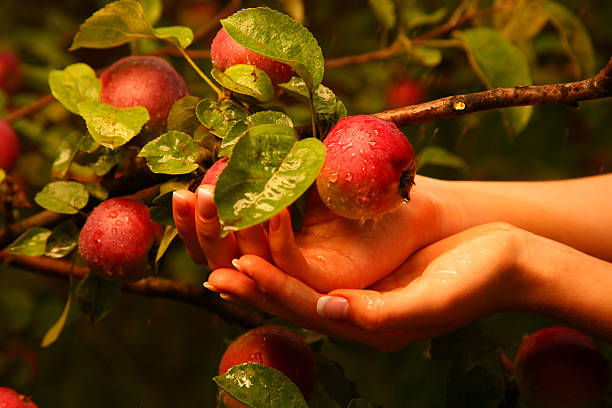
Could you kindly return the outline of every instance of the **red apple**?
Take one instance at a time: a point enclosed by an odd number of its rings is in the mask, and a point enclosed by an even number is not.
[[[249,331],[234,341],[226,350],[219,365],[219,375],[223,374],[234,366],[248,362],[254,362],[277,369],[295,383],[307,400],[314,390],[315,376],[315,363],[313,354],[310,348],[298,334],[286,327],[267,325],[258,327]],[[226,408],[243,408],[246,406],[222,391],[221,396]]]
[[[0,387],[0,408],[37,408],[37,405],[32,402],[29,397],[20,394],[14,390],[6,387]]]
[[[5,120],[0,120],[0,168],[6,171],[11,170],[17,160],[20,148],[19,140],[16,134],[10,125]]]
[[[589,337],[578,331],[564,327],[549,327],[535,332],[524,339],[517,353],[515,362],[518,387],[530,407],[547,408],[587,408],[597,406],[604,398],[608,388],[610,377],[609,363],[602,354],[596,343]]]
[[[287,82],[291,79],[293,72],[292,68],[288,65],[263,56],[252,51],[244,47],[231,38],[224,28],[221,28],[214,38],[211,45],[211,58],[213,67],[221,71],[225,71],[228,68],[234,65],[241,64],[253,65],[267,73],[273,84],[277,84]]]
[[[421,83],[412,79],[404,78],[394,82],[387,91],[386,95],[387,107],[390,108],[397,108],[420,103],[425,102],[426,93],[425,89]]]
[[[22,83],[22,74],[20,62],[18,58],[12,51],[5,50],[0,52],[0,89],[8,93],[12,93],[19,89]]]
[[[143,106],[148,110],[150,119],[147,126],[156,130],[165,130],[168,114],[173,104],[179,99],[187,95],[188,90],[184,80],[167,61],[159,57],[153,56],[132,56],[120,59],[104,71],[100,78],[102,84],[101,95],[101,101],[120,108],[139,106]]]

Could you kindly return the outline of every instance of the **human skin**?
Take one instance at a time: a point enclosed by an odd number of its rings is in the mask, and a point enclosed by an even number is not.
[[[206,286],[224,294],[225,298],[244,301],[307,327],[312,327],[330,334],[353,338],[383,349],[394,349],[409,343],[445,333],[483,315],[503,310],[530,310],[556,317],[605,339],[612,339],[611,305],[599,301],[612,283],[612,274],[608,260],[612,258],[612,249],[609,244],[612,219],[609,209],[612,174],[579,179],[547,182],[449,182],[417,177],[412,201],[385,217],[378,223],[358,228],[348,220],[333,216],[313,200],[309,203],[306,226],[293,239],[286,211],[271,219],[268,230],[259,225],[218,240],[218,227],[211,189],[200,189],[197,199],[199,210],[194,215],[196,196],[182,191],[175,194],[175,219],[190,254],[204,261],[206,253],[214,270]],[[383,301],[398,294],[403,283],[421,276],[429,264],[447,251],[451,252],[440,259],[450,263],[456,257],[460,264],[468,265],[462,253],[483,264],[476,280],[462,280],[461,276],[474,276],[472,269],[456,274],[428,274],[407,288],[420,287],[426,305],[413,304],[407,309],[417,316],[417,321],[411,320],[398,307],[388,308],[389,302],[374,302],[373,295],[380,294]],[[292,295],[285,299],[260,280],[249,276],[250,269],[270,274],[271,283],[282,282],[278,289]],[[316,310],[325,314],[324,302],[347,315],[341,319],[321,319]],[[334,291],[334,301],[320,301],[326,292],[349,287],[368,288],[375,291],[345,290]],[[484,290],[487,282],[498,282],[503,291]],[[397,266],[389,267],[400,251],[403,257]],[[482,242],[489,242],[493,249],[483,253]],[[431,293],[437,293],[438,307],[424,307],[434,304]],[[450,292],[439,291],[436,285],[443,284]],[[396,324],[404,324],[411,328],[403,331]],[[426,326],[417,325],[419,316]],[[240,265],[241,273],[231,268]]]
[[[366,288],[398,268],[414,252],[434,242],[476,225],[494,222],[504,222],[534,233],[566,244],[593,256],[606,260],[612,260],[612,249],[609,244],[612,219],[609,203],[612,198],[612,174],[570,180],[541,182],[456,182],[436,180],[417,175],[409,203],[401,205],[378,221],[369,221],[362,225],[357,221],[339,217],[325,207],[314,192],[307,207],[305,223],[292,242],[271,236],[269,245],[258,245],[257,240],[264,240],[268,233],[262,224],[219,238],[219,225],[213,199],[213,188],[205,186],[199,188],[197,195],[186,190],[175,192],[173,207],[176,225],[189,253],[196,262],[205,263],[207,254],[210,268],[231,267],[231,261],[243,254],[255,254],[269,260],[270,253],[275,254],[275,263],[281,270],[290,270],[293,275],[321,292],[325,292],[340,288]]]

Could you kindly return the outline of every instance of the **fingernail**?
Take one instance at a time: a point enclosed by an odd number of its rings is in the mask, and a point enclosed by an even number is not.
[[[218,288],[211,284],[207,282],[204,282],[203,285],[205,288],[209,290],[217,293],[221,291]]]
[[[278,215],[273,216],[269,221],[269,228],[274,231],[278,230],[280,226],[280,215],[276,214]]]
[[[212,197],[210,191],[204,188],[198,188],[197,198],[198,212],[205,218],[212,218],[216,212],[216,208],[212,202]]]
[[[219,295],[221,299],[232,302],[239,302],[239,300],[231,295],[223,293]]]
[[[348,315],[348,310],[349,304],[347,299],[341,297],[333,296],[322,296],[317,302],[317,313],[322,316],[327,317],[334,319],[345,319]]]
[[[239,263],[239,260],[237,259],[233,259],[231,262],[235,269],[239,271],[241,271]]]
[[[179,191],[175,191],[173,194],[173,202],[172,200],[173,207],[176,211],[178,216],[182,218],[184,218],[188,216],[189,212],[189,208],[186,200]]]

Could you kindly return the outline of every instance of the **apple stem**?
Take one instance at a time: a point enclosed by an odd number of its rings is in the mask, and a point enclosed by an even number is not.
[[[219,99],[221,99],[223,95],[223,92],[204,74],[191,58],[182,47],[176,46],[176,47],[183,56],[196,72],[216,93]]]

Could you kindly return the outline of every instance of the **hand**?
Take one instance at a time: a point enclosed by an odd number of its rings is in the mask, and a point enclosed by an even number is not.
[[[253,254],[267,260],[273,259],[276,265],[315,289],[324,292],[338,288],[362,288],[370,285],[393,271],[413,252],[431,242],[442,237],[443,223],[441,208],[452,213],[452,203],[441,207],[434,188],[421,188],[421,183],[425,184],[425,178],[417,178],[410,202],[402,205],[378,221],[370,220],[362,223],[335,215],[320,200],[315,189],[310,196],[303,227],[294,237],[290,223],[281,220],[288,220],[289,214],[285,211],[271,219],[267,229],[261,224],[219,239],[220,228],[210,186],[199,187],[197,195],[185,190],[176,192],[173,199],[174,217],[180,235],[191,257],[199,264],[208,261],[210,268],[230,267],[232,260],[243,254]]]
[[[522,295],[532,283],[524,271],[522,257],[527,236],[531,234],[506,224],[494,223],[472,228],[437,242],[417,252],[392,273],[366,290],[340,289],[325,295],[257,256],[246,255],[234,262],[235,269],[225,268],[217,269],[210,275],[208,283],[213,289],[304,327],[308,327],[329,335],[357,340],[383,350],[398,349],[407,344],[437,336],[453,330],[477,318],[499,311],[519,308],[523,302]]]

